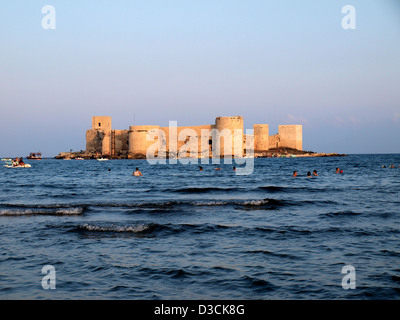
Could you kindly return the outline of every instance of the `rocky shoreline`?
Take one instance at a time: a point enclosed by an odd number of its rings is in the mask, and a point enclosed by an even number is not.
[[[340,157],[347,156],[346,154],[330,153],[318,153],[311,151],[305,151],[289,148],[276,148],[272,149],[267,150],[269,151],[263,152],[259,152],[255,151],[255,157],[260,158],[284,158],[305,157]]]
[[[256,158],[288,158],[311,157],[342,157],[347,156],[346,154],[330,153],[318,153],[311,151],[305,151],[289,148],[277,148],[273,149],[269,149],[268,151],[255,151],[254,156]],[[71,160],[74,159],[86,159],[84,160],[105,158],[112,159],[128,159],[128,156],[114,156],[95,154],[89,154],[84,151],[78,151],[76,152],[63,152],[56,156],[55,159]],[[133,157],[129,157],[129,159],[146,159],[145,155],[137,155]]]

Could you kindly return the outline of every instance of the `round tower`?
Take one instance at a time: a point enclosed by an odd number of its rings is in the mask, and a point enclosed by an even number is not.
[[[215,137],[215,139],[219,139],[220,151],[220,156],[231,156],[235,154],[235,150],[234,146],[236,143],[241,151],[237,150],[238,156],[242,156],[243,146],[243,117],[239,116],[235,116],[231,117],[217,117],[215,121],[215,126],[214,128],[218,130],[218,137]]]
[[[267,124],[255,124],[254,126],[253,124],[254,136],[254,150],[259,152],[268,150],[269,148],[269,125]]]
[[[149,125],[143,126],[130,126],[129,131],[129,145],[128,158],[146,158],[146,153],[148,148],[153,145],[157,141],[147,141],[147,134],[152,130],[157,130],[161,128],[159,126]]]

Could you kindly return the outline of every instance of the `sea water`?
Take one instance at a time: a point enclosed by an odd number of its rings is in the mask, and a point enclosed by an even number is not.
[[[201,172],[197,165],[150,165],[146,160],[72,161],[54,160],[30,161],[32,168],[0,168],[0,299],[304,299],[400,299],[400,154],[387,155],[350,155],[346,157],[306,158],[256,158],[254,173],[246,176],[236,175],[232,168],[235,164],[221,164],[218,172],[210,162]],[[41,272],[44,266],[53,266],[55,289],[46,289],[42,280],[50,275]],[[345,266],[353,267],[353,289],[342,285],[347,274],[341,272]],[[307,178],[306,172],[316,169],[319,176]],[[142,177],[131,176],[136,167],[143,173]],[[344,170],[342,174],[335,174],[336,166]],[[296,169],[298,177],[291,177]],[[397,168],[388,168],[393,163]]]

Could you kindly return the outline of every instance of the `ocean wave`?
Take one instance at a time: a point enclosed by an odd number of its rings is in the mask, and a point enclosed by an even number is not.
[[[0,216],[18,216],[41,215],[79,215],[83,213],[85,209],[82,207],[70,207],[66,208],[30,208],[8,209],[1,209],[0,212]]]
[[[191,194],[216,193],[231,193],[238,192],[242,193],[246,192],[263,191],[267,191],[270,193],[277,193],[281,192],[290,193],[302,191],[313,192],[326,192],[325,188],[298,187],[288,186],[284,186],[270,185],[266,186],[230,187],[216,187],[212,186],[206,187],[189,187],[171,188],[167,188],[161,191],[165,192]],[[149,189],[144,192],[150,192],[154,191],[159,192],[159,189]]]
[[[257,189],[262,190],[270,191],[271,192],[287,192],[291,190],[292,188],[277,186],[259,186],[261,187],[257,187]]]
[[[39,205],[9,204],[0,204],[0,216],[18,216],[41,215],[78,215],[82,214],[86,211],[105,208],[109,208],[130,209],[124,213],[130,214],[134,214],[142,212],[149,212],[149,210],[161,211],[165,211],[170,213],[175,211],[179,213],[192,212],[194,208],[209,207],[230,207],[237,210],[273,210],[279,207],[290,204],[283,200],[266,198],[268,199],[238,200],[191,200],[179,201],[175,200],[167,201],[141,202],[93,203],[63,204],[43,204]]]
[[[125,226],[111,225],[103,225],[85,224],[77,227],[78,230],[83,231],[95,232],[99,232],[124,233],[141,233],[151,231],[149,230],[154,229],[155,225],[151,224],[147,224],[129,225]]]
[[[81,214],[85,211],[106,208],[130,209],[124,213],[133,214],[142,212],[140,211],[149,212],[150,209],[171,212],[175,210],[178,212],[189,212],[193,213],[193,209],[204,207],[230,207],[236,210],[278,210],[284,207],[292,206],[297,207],[315,205],[323,206],[330,205],[335,205],[338,203],[333,201],[313,200],[290,200],[275,198],[261,198],[257,199],[198,199],[173,200],[133,201],[100,202],[84,203],[79,202],[77,203],[29,204],[16,204],[10,203],[0,204],[0,215],[24,215],[45,214],[54,215]],[[322,213],[321,216],[327,216],[356,215],[361,213],[349,211],[339,211],[335,212]]]
[[[85,207],[88,205],[86,204],[65,204],[61,203],[41,204],[37,204],[31,203],[33,204],[13,203],[2,203],[0,206],[4,207],[15,208],[26,208],[45,209],[49,209],[68,208]]]
[[[347,210],[345,211],[339,211],[324,213],[321,215],[329,217],[333,217],[344,216],[342,217],[350,216],[354,216],[362,214],[363,213],[355,211]]]
[[[298,227],[294,227],[289,226],[285,227],[275,228],[257,227],[255,228],[256,230],[264,232],[271,232],[280,234],[285,235],[283,234],[300,235],[309,235],[313,233],[313,230]]]
[[[286,239],[288,236],[293,237],[317,237],[322,234],[342,231],[338,230],[331,230],[331,228],[323,229],[312,229],[288,226],[277,227],[259,226],[244,226],[206,223],[198,224],[191,224],[183,223],[177,224],[169,223],[165,224],[151,223],[139,223],[120,225],[109,223],[88,223],[72,227],[68,226],[64,226],[74,232],[81,232],[111,234],[138,234],[150,236],[165,236],[176,235],[179,233],[196,234],[217,233],[227,233],[233,236],[235,234],[268,234],[273,238],[279,238]],[[265,250],[255,250],[248,251],[245,253],[259,254],[291,259],[298,259],[298,257],[284,253],[278,253]],[[360,233],[360,230],[355,231]]]
[[[211,232],[212,233],[231,228],[235,228],[237,226],[206,224],[169,224],[147,223],[137,223],[122,225],[111,223],[88,223],[80,225],[59,225],[54,227],[63,228],[67,228],[69,232],[73,232],[99,235],[102,234],[106,236],[115,235],[135,235],[152,237],[156,235],[161,235],[166,236],[171,235],[175,235],[179,233],[192,233],[194,234]]]
[[[298,192],[299,188],[283,186],[277,186],[272,185],[268,186],[244,187],[186,187],[175,189],[171,188],[163,190],[167,192],[180,193],[191,194],[214,193],[227,193],[238,192],[245,193],[243,192],[265,191],[269,191],[270,193],[279,192]],[[316,190],[320,191],[319,189]]]
[[[248,286],[258,291],[268,292],[273,291],[277,288],[272,284],[272,283],[264,279],[252,276],[244,275],[239,280],[243,282]]]
[[[297,260],[301,259],[300,257],[284,253],[279,253],[266,250],[250,250],[252,251],[248,251],[245,253],[256,254],[261,254],[267,256],[273,257],[290,259]]]
[[[238,191],[242,191],[242,192],[246,190],[245,188],[233,187],[225,187],[227,188],[219,187],[184,187],[186,188],[172,189],[167,189],[164,191],[168,191],[178,193],[192,194],[203,193],[228,192]]]

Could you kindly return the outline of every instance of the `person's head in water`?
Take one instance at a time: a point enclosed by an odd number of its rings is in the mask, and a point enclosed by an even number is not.
[[[233,171],[236,171],[236,167],[233,167]]]
[[[311,177],[311,172],[307,172],[307,177]]]
[[[339,169],[340,170],[337,166],[336,171],[336,173],[339,173]]]
[[[294,171],[293,173],[293,177],[297,177],[297,171]]]
[[[202,171],[203,171],[203,167],[201,166],[199,166],[199,170]]]
[[[142,173],[140,172],[138,167],[136,167],[136,171],[131,175],[136,176],[142,176]]]
[[[315,171],[314,169],[313,174],[314,176],[318,176],[316,169]]]

